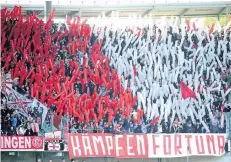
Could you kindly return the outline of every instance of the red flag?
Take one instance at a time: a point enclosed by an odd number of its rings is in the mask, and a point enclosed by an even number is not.
[[[30,93],[31,97],[34,97],[34,87],[31,87]]]
[[[108,124],[107,122],[108,126],[110,126],[112,117],[112,113],[110,111],[108,114]]]
[[[26,79],[30,77],[29,76],[33,73],[33,70],[35,69],[31,68],[30,72],[27,74]]]
[[[159,120],[159,116],[156,117],[156,118],[151,121],[150,125],[155,125]]]
[[[213,23],[209,31],[209,35],[213,32],[215,25]]]
[[[53,120],[53,124],[58,130],[59,126],[61,119],[59,116],[55,115],[54,116]]]
[[[133,66],[134,76],[136,76],[137,71],[136,70],[136,66],[135,65]]]
[[[139,124],[140,124],[141,119],[143,116],[143,110],[142,109],[138,109],[137,112],[137,119],[136,123]]]
[[[224,110],[224,105],[225,107],[224,102],[223,100],[221,110],[221,116],[223,112]]]
[[[196,99],[197,99],[195,92],[194,92],[190,89],[188,88],[186,84],[182,81],[180,83],[181,90],[181,94],[183,99],[186,99],[190,97]]]
[[[189,20],[186,20],[187,28],[188,32],[190,29],[190,24]]]

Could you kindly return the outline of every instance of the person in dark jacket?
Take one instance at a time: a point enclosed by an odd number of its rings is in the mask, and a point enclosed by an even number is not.
[[[195,132],[195,128],[191,122],[190,122],[187,124],[186,133],[194,133]]]
[[[33,136],[33,132],[31,128],[27,128],[27,129],[24,134],[24,136]]]
[[[142,133],[141,125],[138,125],[135,130],[135,133]]]
[[[129,132],[129,123],[127,119],[125,119],[123,124],[123,128],[124,128],[126,132]]]
[[[199,121],[198,123],[197,121],[195,128],[195,133],[202,133],[202,126]]]
[[[165,122],[162,129],[163,131],[163,133],[170,133],[170,131],[169,124],[166,122]]]
[[[9,136],[16,136],[17,134],[16,130],[12,127],[11,127],[7,134]]]

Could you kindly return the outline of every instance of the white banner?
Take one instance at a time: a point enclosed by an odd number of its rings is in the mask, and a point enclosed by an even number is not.
[[[39,125],[43,126],[41,125],[43,124],[46,117],[48,111],[47,107],[40,102],[36,99],[33,100],[33,105],[32,110],[37,119],[37,123],[38,121]]]
[[[61,133],[62,135],[61,131],[52,131],[54,132],[45,133],[45,141],[57,141],[61,140]]]
[[[2,70],[1,77],[1,86],[0,84],[1,88],[1,92],[6,95],[6,98],[12,89],[13,81],[13,80],[9,78],[5,75],[3,71]]]
[[[26,97],[20,94],[16,91],[12,89],[9,93],[7,99],[7,103],[8,107],[12,108],[13,109],[17,109],[22,115],[27,116],[28,116],[28,112],[30,112],[31,111],[33,102]]]

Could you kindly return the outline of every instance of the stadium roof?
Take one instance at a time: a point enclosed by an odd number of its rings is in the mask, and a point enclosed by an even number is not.
[[[117,12],[119,17],[128,17],[132,14],[143,17],[148,16],[152,16],[154,8],[155,13],[155,17],[168,16],[193,17],[200,17],[217,16],[226,15],[226,11],[230,13],[231,9],[231,0],[221,0],[223,1],[215,0],[52,0],[52,8],[56,8],[55,18],[66,18],[67,15],[72,16],[79,16],[88,18],[91,17],[96,17],[104,15],[107,16],[111,16],[112,13]],[[1,0],[1,6],[2,8],[6,7],[12,9],[14,5],[21,5],[23,8],[23,14],[26,15],[30,11],[37,11],[39,17],[44,17],[44,12],[45,0]]]

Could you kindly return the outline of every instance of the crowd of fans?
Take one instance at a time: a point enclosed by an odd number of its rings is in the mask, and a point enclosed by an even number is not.
[[[39,130],[39,126],[36,120],[35,121],[36,117],[33,114],[33,113],[26,117],[20,114],[18,110],[12,108],[7,106],[4,94],[2,94],[1,97],[1,117],[0,122],[1,132],[1,136],[13,136],[17,135],[34,136],[38,136]]]
[[[114,134],[133,133],[206,133],[206,132],[202,125],[199,121],[193,124],[190,119],[186,120],[182,123],[176,122],[172,125],[168,122],[164,122],[159,125],[151,125],[150,123],[146,123],[143,119],[140,124],[135,123],[130,120],[125,119],[118,113],[112,123],[109,126],[106,119],[102,119],[98,124],[93,119],[88,123],[77,122],[74,117],[70,119],[69,126],[69,133],[110,133]],[[1,134],[2,136],[6,135],[10,136],[14,135],[37,136],[39,128],[37,122],[30,116],[29,120],[23,116],[16,110],[10,109],[5,105],[1,107]],[[209,128],[210,126],[211,133],[225,133],[225,125],[222,129],[217,118],[213,123],[209,123]],[[52,122],[50,117],[45,121],[50,125]],[[49,114],[50,116],[53,114]]]
[[[72,133],[105,133],[120,134],[129,133],[127,134],[140,133],[207,133],[205,129],[202,124],[198,121],[194,124],[192,122],[189,117],[189,119],[188,120],[184,120],[183,123],[179,122],[174,122],[171,126],[170,122],[163,122],[158,125],[159,124],[153,125],[149,124],[151,123],[146,123],[142,120],[140,124],[135,123],[131,120],[123,119],[120,114],[117,114],[117,115],[111,124],[108,127],[107,121],[103,119],[98,123],[95,123],[93,119],[90,123],[84,123],[74,122],[70,124],[69,128],[69,132]],[[226,129],[226,122],[224,127],[221,127],[219,119],[216,119],[212,122],[208,123],[210,131],[210,133],[225,133]]]
[[[35,97],[50,109],[49,115],[57,115],[61,118],[67,114],[70,116],[69,127],[69,132],[74,133],[110,133],[114,134],[133,133],[204,133],[208,132],[201,122],[201,120],[207,124],[211,133],[218,133],[225,132],[225,123],[221,127],[220,110],[222,106],[222,97],[219,91],[213,92],[213,97],[217,99],[214,103],[213,111],[214,120],[210,120],[207,110],[202,119],[192,120],[190,115],[180,120],[178,114],[175,115],[173,122],[171,118],[172,112],[166,117],[154,122],[140,106],[137,102],[136,92],[133,91],[131,80],[132,76],[128,72],[118,76],[115,69],[116,65],[110,62],[107,57],[106,50],[100,51],[101,44],[103,48],[107,42],[106,34],[102,38],[94,32],[90,35],[86,24],[79,24],[85,31],[80,31],[76,34],[73,29],[78,30],[76,26],[72,25],[69,30],[68,24],[54,24],[50,19],[46,25],[40,21],[31,25],[29,33],[18,29],[17,22],[25,25],[29,28],[28,22],[24,23],[12,19],[6,20],[3,15],[2,23],[3,25],[1,60],[1,67],[3,71],[13,79],[18,78],[18,83],[12,87],[23,95],[31,99]],[[7,101],[2,101],[4,97],[2,93],[1,101],[3,103],[1,107],[1,135],[38,135],[40,129],[33,113],[29,114],[28,118],[23,117],[18,110],[9,109],[7,106]],[[224,66],[228,68],[224,74],[224,84],[226,83],[228,89],[231,85],[230,68],[231,62]],[[29,45],[16,45],[11,42],[17,39],[26,39],[33,43]],[[182,36],[172,32],[170,27],[168,34],[173,36],[172,42],[175,43]],[[122,75],[128,78],[126,88],[120,84],[120,79]],[[186,34],[182,47],[189,47],[189,41]],[[119,52],[123,55],[123,49],[126,45],[122,38],[122,46]],[[198,39],[194,34],[193,39],[196,49]],[[183,49],[186,59],[190,55],[188,50]],[[23,34],[25,34],[25,38],[16,33],[16,29]],[[53,119],[49,117],[46,122],[50,124]],[[144,32],[141,39],[145,40],[147,36]],[[74,41],[78,42],[78,47],[74,48]],[[119,42],[114,41],[112,45],[116,46]],[[230,106],[225,106],[226,111],[230,110]],[[44,32],[40,31],[39,27],[44,28]],[[108,34],[111,38],[114,33],[112,32]],[[227,51],[230,52],[230,48],[227,44]],[[161,44],[161,34],[159,40],[158,44]],[[206,39],[202,41],[205,47]],[[215,38],[222,39],[222,35]],[[42,43],[35,45],[35,41]],[[142,59],[137,62],[143,64]],[[207,79],[206,84],[211,85]],[[41,41],[35,40],[40,38],[41,33]],[[39,48],[39,44],[45,49]],[[29,50],[28,53],[23,50]],[[49,57],[43,54],[49,54]],[[7,29],[10,25],[12,28]],[[13,50],[14,54],[10,55]],[[218,67],[215,71],[219,71]],[[25,71],[25,75],[21,74]],[[225,89],[226,85],[222,85]],[[230,43],[229,37],[227,40]],[[229,103],[231,98],[228,98]]]

